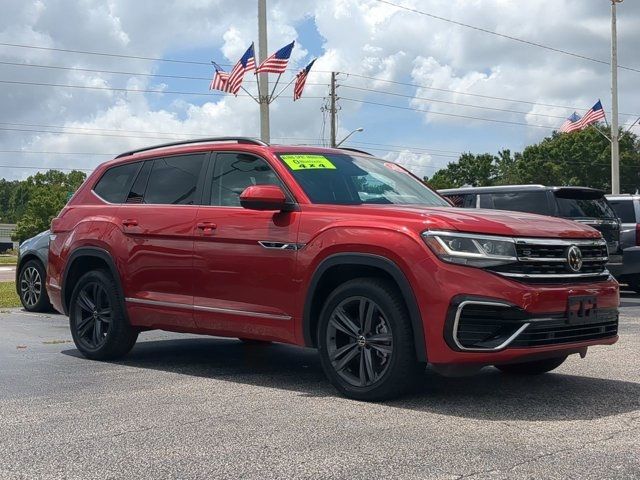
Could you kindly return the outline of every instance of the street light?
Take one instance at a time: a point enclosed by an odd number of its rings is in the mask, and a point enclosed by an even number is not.
[[[336,148],[340,146],[343,143],[352,135],[357,132],[363,132],[364,130],[364,128],[360,127],[352,131],[344,138],[339,142],[337,143]]]

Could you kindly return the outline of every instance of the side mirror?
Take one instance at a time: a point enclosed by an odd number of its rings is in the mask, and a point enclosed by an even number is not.
[[[282,211],[285,207],[287,200],[285,194],[279,186],[273,185],[256,185],[247,187],[241,194],[240,199],[241,206],[247,209],[269,211]]]

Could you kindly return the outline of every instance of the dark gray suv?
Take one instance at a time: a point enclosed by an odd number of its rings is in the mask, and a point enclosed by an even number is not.
[[[45,288],[46,272],[46,268],[49,248],[49,229],[23,242],[19,247],[19,253],[16,271],[16,289],[22,304],[27,311],[42,312],[51,310],[51,306],[48,295]]]
[[[439,190],[439,193],[458,207],[469,208],[483,208],[526,212],[565,218],[590,226],[600,231],[607,242],[609,254],[608,270],[617,279],[625,282],[631,275],[637,275],[640,281],[640,257],[627,256],[623,251],[620,241],[621,223],[605,196],[603,191],[585,187],[577,187],[533,185],[508,185],[509,186],[474,187]]]

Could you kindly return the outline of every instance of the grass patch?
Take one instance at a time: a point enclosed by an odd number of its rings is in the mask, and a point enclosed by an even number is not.
[[[15,288],[15,282],[0,282],[0,308],[11,308],[20,306],[21,304]]]
[[[17,262],[17,256],[11,255],[0,255],[0,265],[15,265]]]

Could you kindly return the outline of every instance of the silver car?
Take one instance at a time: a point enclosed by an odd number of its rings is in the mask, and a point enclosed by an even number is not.
[[[22,304],[26,310],[36,312],[42,312],[51,310],[51,305],[45,288],[46,272],[48,258],[49,244],[49,229],[23,242],[19,247],[18,260],[16,270],[16,289]]]
[[[639,229],[640,217],[640,195],[635,195],[626,194],[622,195],[607,195],[607,200],[621,221],[620,243],[624,254],[624,264],[629,266],[629,271],[624,271],[620,280],[628,284],[630,288],[639,293],[640,293],[640,274],[637,273],[631,274],[631,266],[640,264],[640,233]]]

